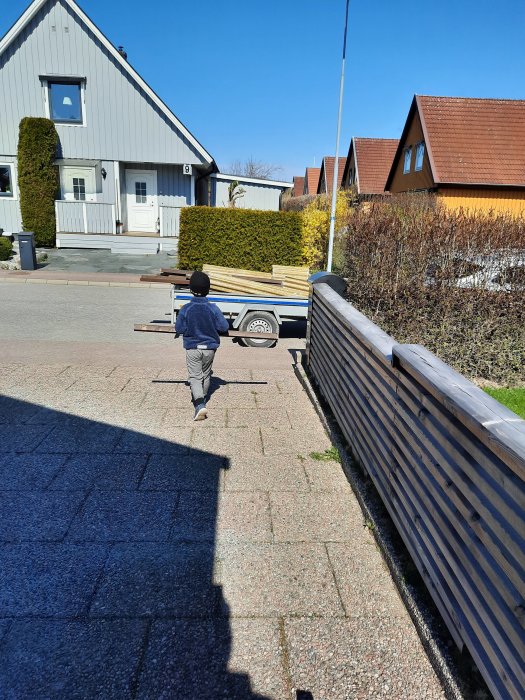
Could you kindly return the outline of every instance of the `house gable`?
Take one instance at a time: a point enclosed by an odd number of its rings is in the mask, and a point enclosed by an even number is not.
[[[317,191],[317,194],[332,193],[333,180],[335,167],[335,157],[325,156],[323,160],[319,179],[319,183]],[[338,160],[338,178],[337,176],[338,183],[337,187],[340,188],[342,185],[342,178],[345,170],[346,162],[346,158],[340,157]]]
[[[72,158],[122,160],[139,162],[182,163],[208,167],[214,160],[201,145],[149,87],[72,0],[36,0],[0,43],[0,101],[4,108],[0,125],[0,153],[16,154],[19,123],[24,116],[46,116],[45,99],[45,77],[75,77],[85,80],[85,126],[57,125],[63,158]]]
[[[306,195],[316,195],[319,183],[321,169],[314,167],[308,167],[305,172],[304,193]]]
[[[341,183],[342,189],[348,189],[355,184],[359,192],[358,176],[355,159],[354,146],[354,140],[352,137],[350,144],[342,177]]]
[[[434,189],[435,181],[432,166],[432,152],[430,143],[421,120],[417,98],[414,97],[392,164],[384,189],[393,193]],[[425,144],[422,168],[419,172],[415,170],[416,147],[420,142]],[[409,173],[404,173],[405,150],[411,148],[411,158],[410,169]]]
[[[397,139],[369,138],[354,138],[354,150],[355,168],[357,175],[358,193],[364,195],[379,195],[384,193],[386,181],[399,143]]]

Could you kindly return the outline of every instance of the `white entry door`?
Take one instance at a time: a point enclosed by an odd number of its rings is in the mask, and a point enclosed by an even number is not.
[[[157,171],[150,171],[126,170],[126,193],[128,224],[127,229],[131,231],[154,233],[157,232],[158,208],[157,183]]]

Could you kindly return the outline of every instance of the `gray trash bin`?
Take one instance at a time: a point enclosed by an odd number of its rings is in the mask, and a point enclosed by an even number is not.
[[[320,271],[311,275],[308,280],[310,284],[315,285],[315,284],[326,283],[340,295],[342,296],[346,293],[347,284],[344,278],[336,274],[324,271]]]
[[[35,247],[34,234],[33,232],[24,232],[18,234],[17,239],[18,238],[20,257],[21,267],[22,270],[33,270],[37,269],[37,264]]]

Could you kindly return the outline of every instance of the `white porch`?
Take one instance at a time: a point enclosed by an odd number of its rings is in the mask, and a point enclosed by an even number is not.
[[[57,231],[57,247],[104,249],[132,254],[139,253],[156,253],[160,251],[177,251],[180,226],[180,207],[162,205],[158,207],[157,233],[131,232],[121,233],[122,226],[117,218],[115,204],[83,201],[71,201],[57,200],[55,204]]]

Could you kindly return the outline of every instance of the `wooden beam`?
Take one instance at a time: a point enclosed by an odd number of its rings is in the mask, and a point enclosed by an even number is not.
[[[168,323],[147,323],[143,324],[134,324],[134,331],[143,332],[150,332],[169,333],[174,334],[175,330],[173,325]],[[225,334],[227,337],[238,338],[269,339],[278,340],[279,335],[275,333],[265,333],[251,332],[234,330],[230,330]]]
[[[189,280],[185,276],[167,275],[143,275],[139,278],[141,282],[159,283],[168,284],[175,284],[181,286],[189,286]]]

